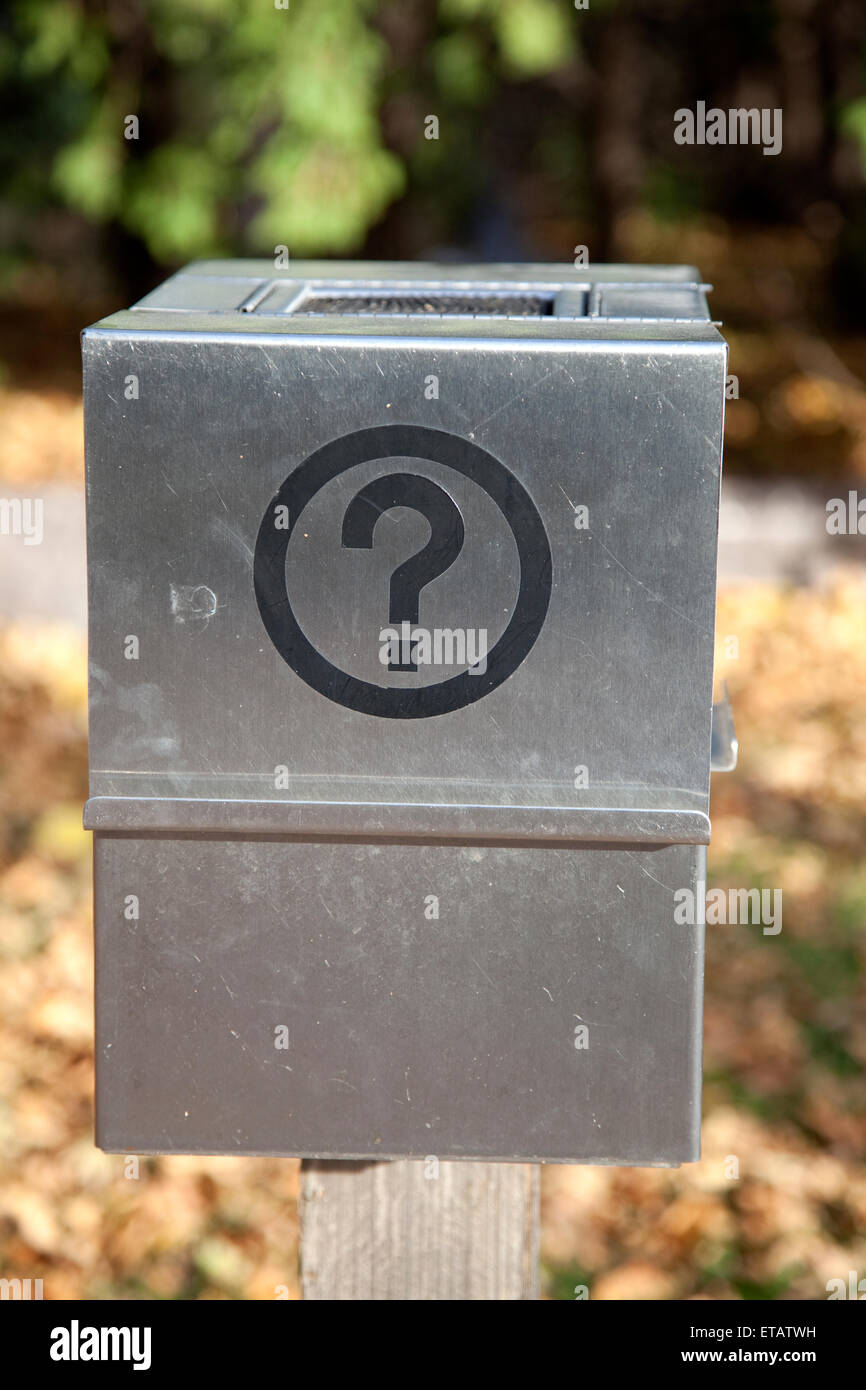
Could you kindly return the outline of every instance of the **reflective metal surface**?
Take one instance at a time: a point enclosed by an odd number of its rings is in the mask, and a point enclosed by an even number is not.
[[[699,1155],[701,998],[703,926],[674,924],[671,892],[704,878],[704,851],[688,847],[545,849],[349,844],[237,838],[145,838],[99,835],[96,857],[98,1141],[104,1149],[137,1152],[278,1153],[349,1157],[426,1156],[652,1164],[691,1162]],[[122,904],[136,886],[140,892],[139,920],[125,921]],[[438,917],[427,916],[429,896],[437,898]]]
[[[367,335],[348,341],[287,333],[288,321],[213,313],[202,332],[188,315],[138,311],[85,334],[90,570],[92,793],[112,795],[549,806],[666,806],[707,813],[708,799],[715,558],[725,347],[712,325],[695,323],[700,340],[660,339],[671,325],[642,326],[637,341],[596,323],[591,340],[570,337],[590,320],[446,322],[456,337],[423,340],[417,320],[367,320]],[[542,632],[515,674],[476,703],[429,721],[379,721],[325,700],[286,665],[264,631],[253,588],[253,558],[262,518],[284,480],[322,445],[381,422],[420,424],[476,443],[502,463],[528,493],[543,522],[552,553],[553,589]],[[494,645],[514,605],[520,567],[507,523],[479,484],[430,459],[403,457],[358,464],[312,497],[287,547],[287,577],[298,622],[328,661],[353,675],[388,685],[421,684],[452,672],[387,673],[377,660],[391,574],[425,540],[427,523],[416,512],[398,509],[382,520],[370,551],[350,551],[339,544],[339,527],[351,497],[376,473],[408,468],[447,487],[464,515],[466,539],[457,561],[421,594],[421,621],[428,629],[483,628]],[[126,660],[126,635],[140,637],[139,659]],[[128,375],[138,377],[139,399],[123,398]],[[516,345],[501,336],[505,328],[528,334]],[[275,786],[276,767],[288,769],[288,786]],[[467,326],[486,335],[466,343]],[[537,339],[553,323],[557,339]]]
[[[454,267],[211,261],[188,268],[134,307],[84,333],[91,673],[91,802],[96,868],[99,1143],[129,1151],[269,1152],[341,1157],[422,1156],[675,1164],[698,1156],[702,913],[687,927],[675,920],[676,895],[703,883],[709,796],[716,540],[726,355],[694,267]]]

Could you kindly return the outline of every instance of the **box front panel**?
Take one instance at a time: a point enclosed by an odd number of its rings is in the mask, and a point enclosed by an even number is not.
[[[102,1148],[135,1152],[276,1153],[349,1157],[426,1156],[652,1164],[691,1161],[698,1157],[703,929],[687,906],[704,871],[704,851],[693,847],[538,849],[286,842],[282,840],[96,836],[97,1138]]]
[[[438,802],[542,806],[662,805],[707,809],[716,533],[724,362],[722,347],[704,344],[379,342],[146,334],[132,338],[96,332],[85,339],[91,635],[92,794],[340,801]],[[404,620],[430,642],[383,650]]]

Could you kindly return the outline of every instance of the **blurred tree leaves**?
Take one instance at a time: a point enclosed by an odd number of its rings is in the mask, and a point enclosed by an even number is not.
[[[513,72],[521,76],[534,76],[547,71],[571,57],[573,50],[571,18],[564,5],[557,0],[505,0],[505,3],[489,5],[494,18],[497,36],[506,65]]]
[[[405,162],[384,143],[378,112],[389,49],[375,22],[381,6],[374,0],[292,0],[285,10],[263,0],[157,0],[139,4],[110,0],[20,0],[10,10],[0,42],[0,73],[42,177],[18,180],[14,201],[33,212],[54,201],[99,224],[115,218],[127,233],[141,239],[154,259],[163,262],[288,245],[293,254],[351,252],[406,185]],[[568,12],[557,0],[441,0],[442,35],[434,41],[433,73],[445,103],[481,103],[490,95],[487,41],[493,36],[505,71],[520,77],[548,70],[567,58],[572,48]],[[22,148],[7,139],[0,160],[11,171]],[[139,117],[139,139],[124,139],[124,121],[129,114]]]
[[[10,0],[0,22],[0,271],[45,262],[72,272],[83,261],[153,279],[162,265],[203,256],[269,254],[281,244],[297,255],[372,253],[410,255],[460,243],[511,256],[591,241],[595,260],[624,252],[619,230],[636,206],[681,221],[708,210],[734,220],[795,221],[814,203],[838,205],[856,234],[866,216],[855,148],[866,166],[866,99],[862,98],[865,22],[850,5],[794,14],[787,0],[730,0],[729,6],[699,14],[689,0],[667,0],[661,11],[646,0],[595,0],[583,11],[568,0],[287,0],[284,10],[273,0]],[[737,149],[680,149],[672,141],[672,112],[699,99],[725,106],[749,92],[785,109],[784,158],[769,162]],[[798,75],[807,48],[825,81],[805,84]],[[852,235],[837,254],[860,260],[859,234]],[[129,115],[139,118],[139,139],[123,138]],[[439,118],[439,139],[424,138],[429,114]],[[501,235],[475,236],[485,218]],[[552,229],[543,245],[535,245],[541,223]],[[526,236],[526,208],[538,224]]]
[[[0,170],[12,180],[10,201],[23,255],[27,236],[21,214],[36,216],[48,205],[65,207],[95,224],[117,223],[160,263],[228,253],[266,253],[284,243],[295,254],[351,252],[404,189],[413,152],[387,147],[379,113],[386,81],[394,77],[394,62],[380,19],[389,6],[377,0],[293,0],[282,10],[269,0],[32,0],[15,0],[0,32],[0,77],[13,118],[0,142]],[[424,74],[433,111],[483,106],[498,83],[535,77],[567,62],[575,49],[574,11],[558,0],[432,0],[414,8],[425,26]],[[132,114],[139,119],[139,139],[124,139],[124,120]],[[402,78],[410,89],[416,79],[410,63]]]
[[[861,97],[847,104],[842,111],[842,129],[848,134],[853,137],[859,148],[864,167],[866,167],[866,97]]]
[[[379,85],[387,50],[370,21],[376,6],[368,0],[293,0],[286,11],[260,0],[162,0],[143,5],[67,0],[18,0],[0,47],[0,74],[18,88],[17,112],[44,123],[30,135],[47,167],[38,188],[27,187],[31,207],[55,198],[95,222],[113,218],[144,241],[157,261],[221,253],[240,244],[250,248],[286,243],[294,253],[353,248],[403,186],[402,163],[383,146],[378,119]],[[124,139],[124,118],[133,113],[140,121],[140,140]],[[41,101],[49,82],[55,98],[46,108]],[[4,162],[12,162],[15,152],[7,147]],[[57,123],[52,107],[64,113]]]
[[[109,98],[96,106],[80,136],[59,151],[52,170],[54,188],[68,204],[93,220],[104,220],[119,211],[122,194],[123,148],[118,137],[118,130],[123,131],[122,114],[114,101]]]

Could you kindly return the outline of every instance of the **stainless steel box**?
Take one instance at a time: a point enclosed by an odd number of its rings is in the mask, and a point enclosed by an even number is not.
[[[698,1157],[703,926],[699,906],[684,926],[675,904],[701,898],[709,794],[716,544],[726,353],[693,268],[407,265],[241,262],[193,264],[134,307],[84,332],[91,666],[91,794],[85,820],[95,833],[98,1143],[112,1151],[279,1153],[339,1157],[424,1156],[670,1164]]]

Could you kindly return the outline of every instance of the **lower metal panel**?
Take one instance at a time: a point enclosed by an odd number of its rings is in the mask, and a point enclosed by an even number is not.
[[[704,879],[704,849],[698,846],[530,848],[289,840],[285,838],[95,834],[97,1027],[97,1143],[110,1152],[282,1154],[312,1157],[436,1157],[657,1165],[694,1161],[699,1155],[703,926],[676,924],[674,893]]]

